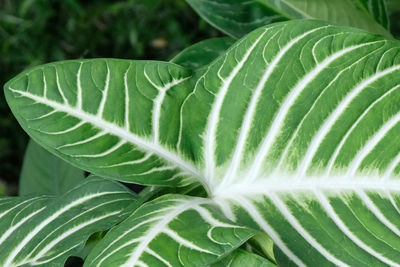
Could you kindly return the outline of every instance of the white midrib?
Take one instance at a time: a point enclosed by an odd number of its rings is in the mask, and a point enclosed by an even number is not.
[[[41,97],[28,92],[16,90],[10,87],[9,90],[40,103],[44,104],[57,110],[58,111],[63,112],[87,122],[103,130],[137,146],[145,151],[149,151],[161,157],[167,161],[179,167],[184,171],[198,179],[206,186],[209,186],[203,178],[203,174],[191,163],[186,161],[172,152],[152,142],[146,140],[130,132],[126,129],[98,118],[96,115],[89,114],[82,110],[58,103],[58,102]]]
[[[312,191],[316,190],[321,191],[327,191],[332,192],[364,190],[392,192],[396,192],[400,193],[400,179],[384,179],[376,177],[351,177],[350,179],[345,177],[315,177],[304,177],[300,179],[286,175],[277,175],[276,178],[268,177],[257,180],[252,183],[240,182],[222,187],[220,186],[215,189],[213,197],[220,198],[230,197],[235,195],[252,196],[268,193],[266,192],[286,192],[290,193]]]

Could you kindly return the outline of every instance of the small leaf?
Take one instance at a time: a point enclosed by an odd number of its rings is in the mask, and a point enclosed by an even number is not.
[[[84,171],[74,167],[46,150],[32,140],[30,140],[27,146],[19,182],[19,196],[32,195],[52,195],[57,196],[63,194],[74,187],[85,178]]]
[[[258,233],[248,240],[247,245],[248,243],[251,247],[251,248],[258,252],[259,254],[264,256],[269,260],[276,263],[275,258],[273,252],[273,248],[274,246],[273,241],[269,236],[264,233],[260,232],[262,233]]]

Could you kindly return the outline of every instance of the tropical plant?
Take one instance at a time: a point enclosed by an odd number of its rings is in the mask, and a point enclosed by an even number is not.
[[[0,266],[61,266],[70,255],[85,258],[85,266],[400,266],[400,138],[398,133],[400,126],[400,43],[392,39],[388,33],[384,1],[337,1],[349,10],[363,12],[364,17],[350,20],[359,25],[347,24],[385,35],[379,36],[358,29],[312,20],[281,22],[259,27],[268,21],[259,19],[268,6],[268,20],[280,13],[279,21],[288,19],[281,14],[316,14],[313,5],[301,6],[298,1],[238,1],[232,10],[254,14],[243,21],[226,13],[229,1],[189,1],[204,17],[236,38],[258,28],[237,41],[230,38],[209,39],[187,48],[168,62],[109,59],[87,59],[56,62],[31,68],[18,75],[4,86],[6,98],[16,118],[32,139],[27,151],[22,173],[19,197],[0,198]],[[117,181],[149,186],[138,195]],[[82,170],[92,173],[87,179]],[[237,24],[226,25],[223,21]]]

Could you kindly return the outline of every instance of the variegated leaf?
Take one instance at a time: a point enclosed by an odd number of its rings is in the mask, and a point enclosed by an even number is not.
[[[0,199],[0,266],[10,267],[15,266],[61,266],[69,256],[75,253],[86,241],[89,236],[93,233],[107,229],[126,218],[136,207],[137,196],[130,192],[121,185],[114,181],[110,181],[102,178],[88,178],[76,187],[58,198],[50,197],[13,197]]]
[[[264,231],[274,240],[276,263],[285,266],[400,266],[399,218],[400,192],[400,142],[398,133],[400,125],[400,45],[398,41],[390,40],[355,29],[313,21],[293,21],[260,28],[240,40],[218,59],[192,73],[171,63],[106,60],[95,60],[64,62],[39,67],[18,76],[6,85],[6,95],[12,109],[25,129],[40,142],[68,160],[96,172],[113,175],[118,179],[150,184],[182,184],[178,177],[195,179],[205,187],[211,201],[219,206],[225,217],[241,225]],[[95,101],[92,84],[107,84],[108,72],[113,78],[113,86],[104,86],[107,100]],[[58,75],[48,73],[52,68],[65,73],[62,86],[49,82]],[[70,102],[55,97],[63,87]],[[153,161],[143,161],[141,156],[151,153]],[[172,255],[179,255],[179,246],[171,249]],[[147,238],[146,233],[128,240]],[[139,66],[132,73],[128,66]],[[161,247],[156,253],[167,253]],[[95,159],[86,160],[88,153]],[[147,107],[142,105],[146,95]],[[135,175],[145,168],[143,175]],[[105,137],[96,134],[107,132]],[[112,168],[103,168],[112,163]]]
[[[205,266],[218,260],[239,246],[254,234],[252,230],[235,224],[224,217],[221,212],[209,199],[190,197],[179,195],[166,195],[143,205],[131,216],[117,227],[113,228],[90,254],[84,266],[201,266]]]
[[[187,85],[190,71],[171,63],[134,61],[109,59],[94,59],[59,62],[31,69],[5,85],[8,99],[19,112],[13,112],[21,124],[32,136],[40,144],[73,164],[96,174],[121,180],[153,185],[179,185],[188,183],[186,177],[198,176],[198,171],[191,160],[190,155],[179,154],[176,148],[180,126],[180,106],[190,91],[190,86]]]

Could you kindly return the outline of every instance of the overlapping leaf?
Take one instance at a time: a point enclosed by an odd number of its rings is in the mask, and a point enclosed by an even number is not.
[[[212,25],[229,35],[237,38],[242,36],[261,26],[275,22],[293,19],[317,19],[339,24],[339,25],[356,27],[387,36],[391,36],[388,30],[388,17],[384,0],[338,0],[334,1],[328,0],[249,0],[186,0],[200,16]]]
[[[294,21],[260,28],[239,41],[212,63],[192,73],[173,64],[149,62],[102,60],[64,62],[40,67],[22,74],[7,84],[6,93],[11,108],[27,131],[43,144],[68,160],[91,170],[112,175],[119,179],[151,184],[178,184],[174,177],[190,177],[203,184],[214,202],[231,221],[266,232],[274,240],[276,261],[282,266],[396,266],[400,265],[399,229],[400,181],[400,137],[398,133],[400,125],[400,44],[359,30],[313,21]],[[109,99],[104,100],[111,113],[99,113],[102,101],[88,100],[92,84],[102,84],[108,80],[107,68],[116,82],[106,90]],[[50,83],[49,69],[56,69],[64,74],[61,87]],[[143,155],[150,152],[155,161],[129,165],[134,159],[132,153]],[[55,97],[62,87],[72,103]],[[87,153],[101,157],[85,161]],[[68,131],[53,137],[48,132]],[[136,175],[138,169],[153,175]],[[136,66],[134,74],[127,70],[129,65]],[[162,247],[156,253],[167,253],[168,248]],[[107,140],[96,135],[107,132]],[[176,256],[179,252],[178,246],[170,253]],[[134,243],[136,238],[143,239],[146,235],[128,239]],[[60,122],[59,115],[71,125]],[[147,106],[142,106],[145,95]],[[156,89],[170,88],[164,92]],[[105,164],[115,164],[108,169]]]
[[[0,266],[61,266],[70,255],[75,253],[86,241],[89,236],[93,233],[107,229],[127,217],[138,205],[135,201],[137,197],[116,182],[93,177],[86,180],[75,188],[58,198],[50,197],[17,197],[0,199]]]
[[[113,228],[90,254],[84,266],[206,266],[224,256],[242,244],[253,235],[253,231],[235,224],[224,217],[219,209],[212,205],[209,199],[190,197],[178,195],[166,195],[142,206],[131,216],[117,227]]]

